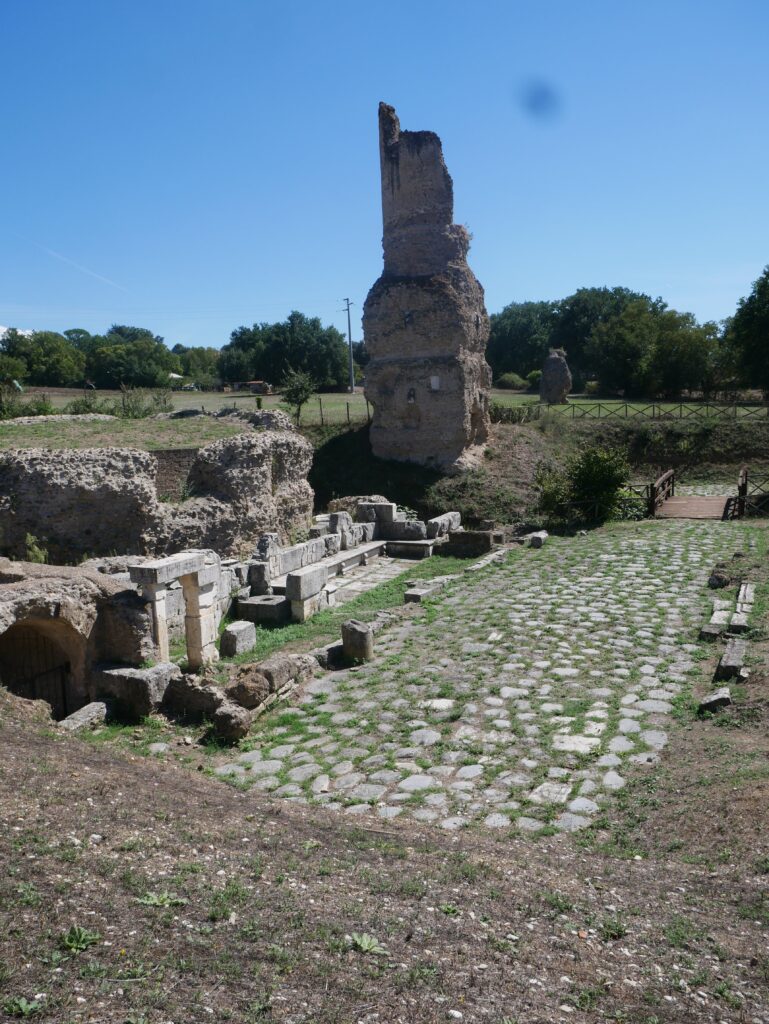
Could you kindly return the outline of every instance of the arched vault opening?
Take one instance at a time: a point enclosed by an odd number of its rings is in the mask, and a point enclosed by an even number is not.
[[[46,701],[51,707],[54,718],[61,719],[72,713],[87,702],[84,685],[85,640],[64,620],[25,619],[15,623],[0,636],[0,681],[7,689],[21,697]]]

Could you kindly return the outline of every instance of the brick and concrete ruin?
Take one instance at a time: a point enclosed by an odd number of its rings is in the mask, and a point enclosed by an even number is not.
[[[543,364],[542,375],[540,382],[540,401],[549,404],[565,404],[569,401],[567,397],[572,387],[572,376],[566,360],[566,354],[563,349],[551,349]]]
[[[162,555],[190,548],[212,548],[222,555],[247,555],[262,532],[275,532],[284,540],[308,526],[312,515],[313,493],[306,479],[312,459],[312,445],[280,419],[274,429],[251,430],[201,448],[194,457],[185,482],[186,501],[162,501],[157,486],[158,462],[151,452],[122,448],[67,450],[25,449],[0,453],[0,551],[15,558],[25,558],[28,534],[40,540],[53,562],[76,562],[87,556],[118,554]]]
[[[383,222],[384,269],[365,301],[363,320],[365,344],[371,358],[366,368],[366,396],[374,410],[370,434],[373,453],[378,457],[418,463],[451,472],[473,464],[487,439],[489,427],[488,398],[492,375],[483,355],[490,331],[483,290],[466,262],[470,236],[464,227],[453,223],[453,184],[443,158],[440,138],[431,131],[402,131],[393,107],[380,103],[379,128]]]

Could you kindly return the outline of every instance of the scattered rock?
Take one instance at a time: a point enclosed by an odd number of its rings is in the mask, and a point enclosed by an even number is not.
[[[731,704],[732,700],[729,687],[721,687],[714,691],[703,699],[698,706],[698,713],[713,713]]]

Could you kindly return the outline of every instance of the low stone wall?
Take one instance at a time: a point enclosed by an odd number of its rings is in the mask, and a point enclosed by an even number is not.
[[[161,501],[180,501],[188,496],[188,478],[200,448],[183,448],[181,449],[159,449],[152,452],[157,462],[155,485],[158,496]]]

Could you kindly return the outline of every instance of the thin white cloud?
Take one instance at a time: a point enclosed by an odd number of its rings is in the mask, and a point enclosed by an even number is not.
[[[38,243],[32,243],[53,258],[58,260],[75,268],[85,274],[122,291],[130,294],[128,289],[116,282],[92,270],[49,248]]]

